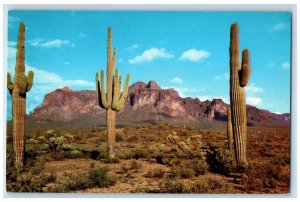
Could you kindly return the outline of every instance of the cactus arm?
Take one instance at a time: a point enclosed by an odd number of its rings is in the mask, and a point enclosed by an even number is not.
[[[116,109],[118,111],[120,111],[123,107],[128,94],[129,82],[130,78],[130,74],[128,72],[126,79],[124,89],[122,93],[121,94],[120,101],[119,99],[118,105]]]
[[[10,73],[7,73],[7,87],[10,93],[11,94],[14,87],[14,85],[13,85]]]
[[[29,71],[28,73],[27,80],[27,86],[26,90],[28,93],[31,89],[33,85],[34,73],[33,71]]]
[[[97,103],[101,106],[99,107],[104,108],[103,104],[102,106],[101,97],[100,87],[99,78],[99,74],[97,71],[96,76],[96,95]]]
[[[119,94],[118,100],[120,100],[121,95],[122,81],[122,76],[120,76],[118,82],[119,80],[119,85],[118,83],[119,87],[118,90],[118,96]]]
[[[96,97],[98,104],[99,102],[99,74],[100,73],[96,72],[96,82],[95,80],[96,84]]]
[[[247,84],[249,80],[251,72],[250,63],[250,54],[248,49],[244,49],[242,53],[242,66],[239,72],[239,79],[240,85],[241,87],[245,87]]]
[[[106,99],[105,85],[104,82],[104,72],[105,71],[101,70],[101,88],[100,86],[101,90],[100,89],[101,93],[100,91],[101,100],[100,98],[99,103],[101,103],[101,105],[99,105],[104,107],[102,108],[108,109],[109,107],[109,106]]]
[[[116,55],[117,51],[116,48],[114,48],[113,53],[112,59],[111,60],[111,64],[113,68],[115,65],[116,59]]]
[[[120,92],[119,79],[118,81],[119,77],[119,72],[118,68],[116,68],[114,77],[113,88],[113,96],[112,109],[116,109],[120,96]]]
[[[24,94],[26,93],[27,85],[27,77],[23,74],[25,73],[21,73],[20,76],[18,84],[19,89],[20,93],[20,94]]]

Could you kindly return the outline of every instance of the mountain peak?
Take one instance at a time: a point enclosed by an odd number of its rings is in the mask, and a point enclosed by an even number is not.
[[[152,80],[150,80],[147,85],[147,89],[148,88],[155,90],[159,90],[162,88],[157,84],[158,83]]]

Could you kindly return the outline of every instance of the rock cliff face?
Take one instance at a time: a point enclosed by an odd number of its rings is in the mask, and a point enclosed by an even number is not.
[[[211,101],[201,101],[197,98],[181,98],[176,90],[172,89],[161,89],[159,85],[154,81],[149,81],[149,83],[137,82],[130,86],[128,96],[124,107],[116,117],[120,120],[133,122],[148,121],[157,123],[164,122],[186,123],[187,122],[203,122],[226,121],[227,117],[227,104],[221,99],[214,99]],[[105,116],[104,110],[98,106],[96,98],[95,92],[86,90],[82,91],[74,91],[66,87],[54,91],[46,95],[42,106],[38,107],[30,114],[30,118],[36,121],[46,122],[68,121],[84,117],[90,117]],[[258,122],[262,122],[266,121],[270,122],[289,123],[290,119],[289,113],[281,115],[272,113],[268,111],[258,109],[252,106],[247,106],[247,116],[249,121]]]

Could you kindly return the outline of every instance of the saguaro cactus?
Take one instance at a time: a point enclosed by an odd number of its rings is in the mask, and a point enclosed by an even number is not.
[[[244,49],[242,53],[242,63],[240,64],[239,38],[238,33],[238,23],[231,24],[230,37],[230,100],[232,119],[232,124],[234,140],[236,161],[239,168],[244,169],[248,168],[248,163],[246,157],[247,133],[246,103],[245,91],[245,87],[247,84],[250,77],[250,55],[248,49]]]
[[[115,111],[118,111],[122,109],[125,103],[126,98],[128,94],[128,87],[130,76],[130,74],[127,74],[126,80],[123,92],[121,92],[122,79],[121,75],[119,78],[119,71],[117,67],[115,71],[115,75],[113,75],[114,68],[116,59],[116,49],[112,50],[112,34],[111,27],[108,28],[107,52],[107,85],[105,91],[104,76],[104,72],[105,71],[101,70],[100,81],[99,80],[99,75],[100,74],[96,73],[96,91],[98,102],[101,107],[106,109],[107,134],[107,149],[109,158],[115,158]]]
[[[26,105],[26,92],[29,92],[33,84],[33,79],[34,75],[33,71],[29,71],[27,77],[25,74],[25,49],[24,45],[25,41],[25,24],[20,22],[19,28],[17,48],[14,81],[14,83],[12,82],[10,73],[7,73],[7,87],[12,97],[12,106],[13,128],[13,140],[15,159],[15,167],[18,168],[24,166],[24,160],[25,138],[25,127]]]
[[[232,153],[233,155],[234,145],[233,135],[232,128],[231,112],[231,108],[229,106],[227,109],[227,118],[228,116],[227,125],[227,133],[228,145],[228,149],[231,155]]]

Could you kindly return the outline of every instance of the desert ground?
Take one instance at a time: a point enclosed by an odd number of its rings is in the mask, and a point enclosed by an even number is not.
[[[248,142],[247,151],[250,168],[242,173],[236,169],[234,158],[227,148],[227,138],[225,125],[218,125],[214,127],[202,127],[174,126],[170,124],[161,124],[157,125],[147,124],[126,125],[118,126],[116,130],[116,159],[108,160],[106,149],[106,130],[105,126],[77,127],[73,124],[41,124],[29,123],[27,129],[25,157],[25,167],[20,170],[15,170],[13,166],[12,132],[11,122],[7,123],[7,178],[6,187],[8,192],[68,192],[91,193],[207,193],[211,194],[220,193],[276,193],[285,194],[289,193],[290,169],[290,127],[273,128],[261,126],[248,126]]]

